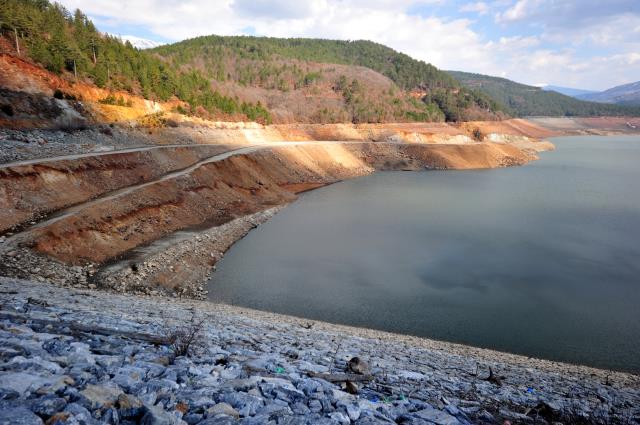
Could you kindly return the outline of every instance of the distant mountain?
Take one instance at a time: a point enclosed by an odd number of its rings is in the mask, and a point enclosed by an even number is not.
[[[584,101],[552,91],[546,91],[541,88],[518,83],[504,78],[456,71],[449,71],[450,75],[457,79],[463,86],[473,90],[480,90],[507,108],[507,112],[516,116],[618,116],[631,115],[636,116],[640,115],[640,107],[598,103]]]
[[[161,46],[164,44],[155,41],[131,35],[124,35],[120,37],[123,42],[129,41],[132,45],[134,47],[141,49],[149,49]]]
[[[554,91],[561,94],[568,96],[577,98],[581,95],[585,95],[597,93],[597,91],[563,87],[561,86],[548,85],[540,87],[546,91]]]
[[[596,93],[579,95],[578,98],[589,101],[607,103],[613,103],[623,105],[640,105],[640,81],[633,83],[617,86],[602,92]]]

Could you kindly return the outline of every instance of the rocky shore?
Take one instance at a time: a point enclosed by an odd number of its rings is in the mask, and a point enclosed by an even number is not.
[[[539,360],[441,342],[341,326],[210,303],[62,288],[48,284],[0,278],[0,424],[51,424],[199,424],[384,424],[555,423],[640,423],[640,377],[632,375]]]
[[[150,295],[162,295],[198,299],[206,299],[207,291],[204,287],[215,269],[215,265],[235,242],[242,238],[250,231],[268,220],[284,206],[279,206],[238,218],[219,226],[191,231],[177,232],[150,245],[136,250],[127,258],[105,267],[96,275],[95,281],[100,282],[100,287],[115,290],[121,293],[130,293]],[[162,283],[159,285],[148,285],[150,280]]]

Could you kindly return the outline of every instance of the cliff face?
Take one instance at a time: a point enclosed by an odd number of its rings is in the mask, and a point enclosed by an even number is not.
[[[205,164],[188,173],[129,190],[115,197],[111,196],[104,201],[94,201],[75,213],[38,227],[29,238],[29,243],[38,251],[72,263],[87,261],[101,263],[140,245],[177,230],[207,223],[221,224],[233,218],[292,201],[296,187],[307,185],[322,185],[370,173],[378,169],[452,169],[485,168],[523,164],[533,157],[509,145],[481,144],[468,146],[442,145],[408,145],[364,143],[329,143],[320,144],[294,144],[290,146],[259,148]],[[63,191],[71,193],[77,184],[74,176]]]

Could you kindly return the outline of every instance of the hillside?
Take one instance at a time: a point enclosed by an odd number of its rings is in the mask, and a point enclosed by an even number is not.
[[[156,48],[152,51],[165,58],[175,67],[184,66],[204,72],[219,90],[261,101],[286,120],[330,122],[346,121],[363,122],[443,120],[452,121],[500,117],[501,106],[480,92],[463,89],[455,79],[431,65],[414,59],[385,46],[368,41],[349,41],[310,39],[285,39],[240,36],[236,37],[206,36]]]
[[[517,83],[503,78],[449,70],[449,74],[456,78],[464,86],[471,89],[481,90],[506,107],[508,112],[516,116],[620,116],[627,115],[636,116],[640,115],[640,108],[636,107],[604,104],[583,101],[552,91],[546,91],[540,88]]]
[[[338,122],[380,122],[453,121],[502,118],[501,107],[481,93],[461,88],[453,78],[430,65],[378,44],[364,41],[353,42],[320,40],[271,39],[244,37],[203,37],[157,48],[151,51],[137,49],[130,42],[98,31],[92,22],[79,9],[72,13],[58,4],[43,0],[5,0],[0,11],[1,52],[30,60],[69,81],[86,83],[115,92],[122,91],[154,101],[175,101],[175,112],[211,119],[233,121],[333,123]],[[127,106],[118,96],[106,95],[104,103]]]
[[[91,84],[99,88],[115,91],[123,91],[155,101],[181,100],[187,108],[204,116],[236,121],[251,120],[268,123],[271,119],[267,110],[261,105],[249,103],[223,95],[213,90],[203,76],[196,72],[183,72],[179,69],[170,67],[157,58],[135,48],[128,42],[124,43],[118,38],[99,32],[91,21],[79,10],[71,13],[58,4],[43,0],[3,0],[0,10],[0,33],[5,37],[0,37],[0,52],[31,60],[68,81]],[[117,104],[119,99],[107,95],[103,102]]]
[[[640,81],[633,83],[617,86],[602,92],[579,95],[578,98],[589,101],[607,103],[613,103],[623,105],[633,105],[640,106]]]

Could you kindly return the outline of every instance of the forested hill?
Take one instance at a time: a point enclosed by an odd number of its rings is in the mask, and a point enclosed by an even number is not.
[[[355,122],[432,121],[478,119],[493,119],[501,117],[499,105],[480,92],[462,89],[454,79],[430,65],[413,59],[381,45],[363,41],[353,42],[318,40],[300,40],[241,37],[204,37],[149,51],[141,51],[117,38],[99,32],[91,21],[79,10],[70,12],[60,5],[46,0],[3,0],[0,10],[0,30],[5,40],[4,46],[15,45],[15,54],[27,57],[51,71],[71,80],[88,82],[109,90],[123,90],[153,100],[165,101],[176,98],[185,102],[177,112],[224,120],[256,120],[262,122]]]
[[[622,116],[626,115],[635,116],[640,115],[640,107],[614,105],[583,101],[552,91],[546,91],[540,88],[517,83],[507,79],[478,74],[455,71],[447,71],[450,75],[457,79],[462,85],[470,89],[480,90],[505,106],[508,113],[515,116]]]
[[[307,89],[306,98],[310,100],[309,94],[325,99],[336,94],[342,97],[348,117],[341,117],[356,122],[401,120],[437,120],[494,119],[501,116],[502,107],[483,93],[465,89],[451,76],[431,65],[414,59],[383,45],[367,41],[351,41],[291,38],[287,39],[241,36],[218,36],[212,35],[187,40],[153,49],[152,52],[167,58],[175,66],[189,65],[206,73],[209,78],[221,84],[237,84],[244,88],[257,88],[292,93]],[[319,110],[324,118],[333,119],[342,112],[329,104]],[[307,103],[310,112],[320,107],[323,102],[318,99]],[[355,67],[363,67],[387,78],[391,83]],[[272,98],[266,102],[272,104],[278,101]]]
[[[509,115],[605,115],[638,114],[637,109],[583,102],[557,94],[499,79],[462,73],[450,74],[382,45],[367,41],[341,41],[314,39],[284,39],[238,36],[231,37],[207,36],[142,51],[119,39],[99,32],[91,21],[79,9],[71,13],[59,4],[43,0],[0,0],[0,33],[4,40],[0,48],[26,58],[69,80],[87,82],[108,90],[122,90],[156,101],[181,100],[176,112],[221,120],[250,120],[262,122],[305,122],[318,123],[353,122],[454,121],[499,119]],[[115,97],[107,95],[104,102],[111,102]]]
[[[408,90],[420,87],[425,88],[457,88],[460,84],[448,74],[425,62],[416,60],[407,55],[380,44],[365,40],[351,41],[318,39],[254,37],[246,36],[217,36],[213,35],[194,38],[170,45],[165,45],[155,48],[156,52],[166,56],[170,56],[179,63],[191,63],[200,58],[214,59],[221,65],[224,61],[224,55],[232,54],[245,58],[267,61],[276,58],[284,58],[323,63],[363,66],[378,72],[389,78],[401,88]]]
[[[84,80],[102,88],[117,90],[125,90],[152,100],[165,101],[175,97],[187,103],[188,112],[198,112],[203,115],[242,120],[270,121],[270,114],[262,105],[244,101],[213,91],[206,77],[195,71],[183,72],[177,67],[170,66],[156,56],[134,48],[130,43],[123,43],[120,39],[100,33],[89,19],[78,9],[73,14],[58,4],[43,0],[1,0],[0,5],[0,32],[8,41],[7,45],[14,45],[21,56],[30,58],[50,71],[74,80]]]

